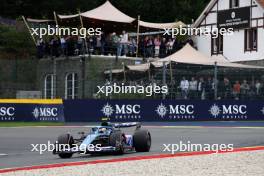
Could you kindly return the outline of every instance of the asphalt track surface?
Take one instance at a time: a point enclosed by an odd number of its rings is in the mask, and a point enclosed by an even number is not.
[[[82,155],[76,154],[70,159],[60,159],[58,156],[54,155],[50,152],[45,152],[41,155],[37,152],[31,152],[32,148],[31,144],[47,144],[49,141],[54,142],[59,134],[70,132],[72,134],[77,137],[77,133],[80,131],[89,132],[90,127],[77,127],[77,125],[95,125],[93,124],[67,124],[69,127],[29,127],[7,128],[0,128],[0,169],[38,165],[60,163],[69,162],[84,161],[116,158],[132,156],[145,155],[165,154],[163,144],[177,144],[181,141],[186,144],[189,140],[193,144],[233,144],[235,148],[258,146],[264,146],[264,122],[210,122],[186,123],[160,123],[158,124],[164,126],[155,126],[159,123],[143,123],[151,133],[152,137],[152,147],[150,152],[146,153],[130,153],[120,156],[105,155],[99,156]],[[126,129],[127,132],[133,132],[133,129]]]

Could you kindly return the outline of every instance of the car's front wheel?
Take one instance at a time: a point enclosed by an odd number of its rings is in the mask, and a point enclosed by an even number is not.
[[[110,146],[116,147],[117,148],[116,152],[113,153],[118,154],[123,154],[124,152],[124,141],[123,136],[121,132],[117,131],[118,132],[113,132],[109,137],[109,142]]]
[[[70,150],[70,149],[73,145],[74,144],[74,140],[72,136],[69,134],[63,134],[59,136],[57,141],[58,143],[58,148],[59,146],[58,150],[59,148],[58,154],[60,158],[71,158],[73,154],[74,153],[71,153],[63,150]]]
[[[151,136],[149,131],[147,130],[139,129],[137,130],[136,130],[133,136],[133,144],[135,148],[136,152],[149,152],[151,147]]]

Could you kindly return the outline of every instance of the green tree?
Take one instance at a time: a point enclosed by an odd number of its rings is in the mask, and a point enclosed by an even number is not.
[[[169,22],[177,20],[180,20],[186,23],[190,23],[192,19],[196,19],[206,5],[210,0],[110,0],[116,7],[125,13],[131,16],[136,18],[138,14],[141,15],[141,19],[145,21],[156,22]],[[22,15],[29,17],[36,18],[53,18],[53,10],[60,14],[72,14],[77,13],[77,9],[81,9],[81,11],[85,11],[90,10],[96,7],[105,2],[105,0],[55,0],[57,1],[49,0],[16,0],[12,1],[8,0],[2,0],[0,8],[0,16],[12,18],[16,18]]]
[[[20,31],[16,30],[16,28],[12,26],[8,26],[0,25],[0,58],[6,58],[4,59],[11,58],[27,58],[34,53],[34,44],[31,39],[30,36],[30,34],[26,31]]]

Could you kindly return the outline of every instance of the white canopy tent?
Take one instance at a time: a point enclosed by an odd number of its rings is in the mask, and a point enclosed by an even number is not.
[[[247,65],[243,64],[233,63],[226,59],[223,55],[219,55],[210,57],[208,57],[204,55],[195,49],[190,45],[186,44],[182,49],[175,53],[163,59],[159,59],[155,61],[147,63],[135,65],[128,65],[125,67],[129,70],[134,71],[145,72],[149,70],[151,66],[158,68],[162,67],[165,61],[165,65],[167,65],[171,62],[173,62],[185,64],[204,65],[210,66],[227,67],[236,68],[257,69],[264,69],[264,67],[259,66]],[[119,70],[121,74],[121,72],[123,71]]]
[[[81,13],[80,14],[83,17],[99,20],[116,22],[125,23],[132,23],[135,19],[125,14],[112,5],[109,1],[106,1],[105,3],[98,7],[89,11],[88,11]],[[57,16],[61,19],[67,19],[74,18],[79,16],[79,14],[73,14],[75,15],[59,15]]]
[[[135,19],[125,14],[112,5],[109,1],[106,1],[105,3],[100,6],[96,8],[79,14],[67,15],[59,15],[58,13],[58,17],[61,19],[69,19],[78,17],[80,15],[83,17],[100,20],[107,21],[119,22],[124,23],[131,23],[136,20]],[[183,22],[179,21],[178,22],[166,23],[154,23],[142,21],[139,20],[139,25],[143,27],[156,29],[173,28],[177,28],[181,26],[186,26]]]
[[[218,66],[228,67],[239,68],[257,69],[263,69],[264,67],[251,65],[248,65],[236,63],[231,62],[228,60],[222,55],[218,55],[216,56],[212,56],[213,59],[216,60]]]
[[[107,70],[103,73],[106,74],[112,74],[110,73],[115,74],[122,73],[125,71],[122,69],[114,69],[111,71],[112,70]]]
[[[205,65],[215,65],[215,61],[212,59],[204,55],[198,51],[194,49],[191,45],[187,44],[184,47],[175,53],[171,55],[166,57],[166,58],[158,60],[161,62],[167,61],[168,62],[173,62],[187,64]]]
[[[179,21],[178,22],[166,23],[153,23],[149,22],[139,21],[139,26],[146,27],[146,28],[161,29],[165,29],[163,28],[169,29],[182,27],[186,26],[183,22]]]
[[[67,15],[58,15],[60,14],[56,15],[61,19],[68,19],[75,18],[79,16],[79,14]]]
[[[150,63],[146,63],[144,64],[130,65],[125,66],[131,71],[134,71],[145,72],[149,70],[150,68]]]
[[[29,22],[36,23],[43,23],[52,22],[55,20],[43,19],[36,19],[29,18],[25,19]]]
[[[163,67],[163,62],[160,62],[160,60],[156,60],[158,61],[151,62],[151,65],[155,67],[155,68],[159,68]],[[169,63],[170,65],[170,62],[165,62],[166,67]]]
[[[163,59],[158,60],[161,62],[167,61],[168,62],[173,62],[187,64],[203,65],[212,66],[216,65],[222,67],[242,68],[258,69],[263,69],[264,67],[248,65],[233,63],[227,60],[224,56],[220,55],[211,57],[208,57],[204,55],[200,52],[193,48],[191,45],[187,44],[182,48],[182,49],[175,53]]]
[[[163,67],[163,62],[158,61],[155,61],[151,62],[143,64],[130,65],[126,65],[126,68],[131,71],[145,72],[149,70],[151,67],[152,66],[156,68],[160,68]],[[123,73],[124,70],[122,69],[113,69],[112,72],[113,73]],[[110,74],[111,73],[110,70],[108,70],[103,73],[108,74]],[[169,63],[170,62],[165,62],[166,67]]]
[[[132,23],[135,19],[123,13],[115,7],[108,1],[107,0],[104,4],[92,10],[82,13],[81,14],[82,17],[90,18],[100,20],[117,22],[126,23]]]

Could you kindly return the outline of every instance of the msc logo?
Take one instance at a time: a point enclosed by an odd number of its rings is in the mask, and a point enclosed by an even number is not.
[[[0,107],[0,121],[14,121],[15,119],[15,108],[13,107]]]
[[[140,118],[141,106],[137,104],[133,105],[130,104],[126,105],[125,104],[121,105],[116,104],[113,106],[108,103],[104,105],[101,111],[102,111],[105,116],[109,118],[110,117],[113,115],[114,115],[116,119],[129,118]]]
[[[168,117],[171,119],[193,119],[194,117],[194,105],[168,105],[168,107],[161,103],[157,108],[156,111],[158,115],[162,118],[164,118],[168,113]]]
[[[57,117],[58,113],[58,109],[56,108],[36,108],[38,107],[34,108],[33,113],[32,111],[33,116],[37,119],[40,117],[46,118],[51,117]]]
[[[0,116],[2,117],[6,116],[10,117],[14,116],[15,112],[15,108],[13,107],[0,107]]]
[[[261,111],[264,116],[264,107],[259,111]]]
[[[240,119],[247,118],[247,106],[245,105],[225,105],[219,106],[215,104],[214,105],[213,104],[209,110],[210,114],[215,118],[216,118],[220,115],[222,115],[222,118],[225,119]]]

